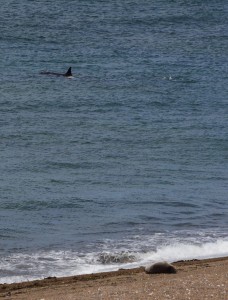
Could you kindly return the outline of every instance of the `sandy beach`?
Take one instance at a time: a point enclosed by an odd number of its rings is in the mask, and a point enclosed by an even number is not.
[[[177,270],[177,274],[146,274],[142,268],[127,270],[122,269],[115,272],[102,273],[61,278],[57,278],[53,277],[35,281],[21,283],[5,284],[0,284],[0,298],[5,299],[53,300],[88,299],[102,299],[106,300],[111,299],[129,300],[138,299],[197,299],[219,299],[217,300],[227,299],[228,281],[228,257],[220,258],[201,260],[181,261],[173,263]]]

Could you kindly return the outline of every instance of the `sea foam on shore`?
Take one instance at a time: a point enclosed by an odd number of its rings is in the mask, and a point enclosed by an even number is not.
[[[129,269],[147,265],[149,263],[165,260],[169,262],[173,262],[181,260],[200,259],[223,257],[228,256],[228,240],[224,239],[218,239],[217,241],[200,244],[182,243],[174,243],[162,246],[152,251],[148,251],[144,253],[140,252],[114,251],[106,250],[102,252],[93,252],[84,254],[74,251],[42,251],[35,253],[27,254],[19,253],[10,255],[1,259],[0,266],[0,275],[1,273],[0,283],[7,283],[27,281],[53,276],[59,277],[102,272],[113,271],[123,268]]]

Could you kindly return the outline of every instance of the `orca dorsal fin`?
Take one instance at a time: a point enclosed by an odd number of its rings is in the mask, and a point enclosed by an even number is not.
[[[68,76],[72,76],[71,68],[70,66],[68,70],[65,74],[65,76],[70,77]]]

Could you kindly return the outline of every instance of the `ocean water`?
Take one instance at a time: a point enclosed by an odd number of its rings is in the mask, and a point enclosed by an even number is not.
[[[1,2],[0,11],[0,154],[0,282],[14,282],[54,276],[63,276],[135,267],[159,260],[174,261],[184,259],[226,256],[228,252],[228,203],[228,71],[228,13],[228,1],[166,1],[132,0],[88,1],[61,0],[49,1],[10,0]],[[73,79],[41,75],[42,71],[66,72],[72,66]]]

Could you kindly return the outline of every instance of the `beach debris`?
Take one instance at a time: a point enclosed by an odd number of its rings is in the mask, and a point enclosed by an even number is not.
[[[157,262],[157,263],[150,265],[146,267],[145,266],[145,271],[147,274],[151,274],[166,273],[176,273],[177,271],[175,267],[167,262]]]

